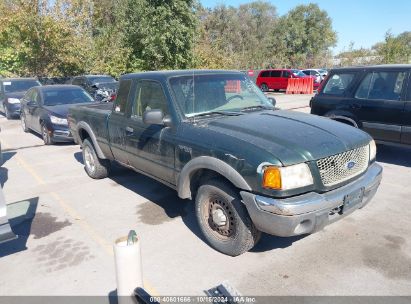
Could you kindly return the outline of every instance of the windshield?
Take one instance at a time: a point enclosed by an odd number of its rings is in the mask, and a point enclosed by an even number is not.
[[[3,81],[4,91],[7,93],[19,92],[26,91],[31,88],[35,86],[39,86],[41,85],[39,81],[33,80],[10,80],[6,81]]]
[[[304,77],[307,75],[305,74],[300,70],[292,70],[292,73],[296,76]]]
[[[242,74],[216,74],[212,75],[201,75],[172,77],[169,81],[175,99],[186,117],[192,117],[204,113],[217,111],[222,112],[239,112],[246,108],[256,107],[273,108],[273,106],[261,91],[249,78]]]
[[[94,100],[88,93],[82,89],[78,88],[63,88],[65,89],[60,89],[43,91],[44,105],[47,106],[51,106],[67,104],[73,104],[93,102]]]
[[[101,76],[97,77],[90,77],[89,79],[92,84],[101,83],[103,83],[116,82],[116,81],[113,77],[109,76]]]

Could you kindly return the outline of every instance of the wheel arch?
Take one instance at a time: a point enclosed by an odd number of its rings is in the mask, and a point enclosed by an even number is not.
[[[222,178],[226,180],[235,187],[247,191],[251,191],[251,188],[238,171],[220,159],[208,156],[200,156],[188,162],[184,167],[178,176],[177,185],[178,197],[185,199],[193,199],[193,194],[201,183],[211,178]]]
[[[77,125],[77,132],[80,143],[78,144],[82,145],[83,141],[88,138],[90,139],[99,158],[103,159],[107,159],[106,158],[99,145],[98,144],[96,137],[90,126],[87,123],[83,122],[79,122]]]
[[[330,112],[324,115],[324,116],[333,120],[339,121],[339,122],[351,125],[354,127],[359,128],[361,128],[361,124],[360,123],[356,118],[355,116],[348,112]]]

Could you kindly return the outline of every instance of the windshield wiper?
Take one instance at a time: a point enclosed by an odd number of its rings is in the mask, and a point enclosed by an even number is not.
[[[209,111],[211,112],[206,112],[195,114],[191,116],[190,117],[190,118],[206,116],[220,115],[225,116],[237,116],[242,114],[238,112],[219,111]]]
[[[275,108],[273,107],[266,106],[260,105],[255,105],[257,106],[252,106],[246,107],[241,109],[241,112],[252,110],[260,110],[258,109],[267,110],[271,110]]]

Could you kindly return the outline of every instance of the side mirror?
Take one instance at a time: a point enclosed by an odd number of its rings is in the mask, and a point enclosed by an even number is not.
[[[271,103],[274,107],[276,105],[276,101],[275,98],[271,97],[268,97],[268,99]]]
[[[165,124],[163,111],[159,109],[154,109],[152,110],[146,110],[143,114],[143,121],[145,124],[152,125],[163,125]]]

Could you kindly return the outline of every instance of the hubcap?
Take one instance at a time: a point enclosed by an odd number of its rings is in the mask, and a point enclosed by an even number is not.
[[[208,207],[208,222],[210,227],[215,233],[218,237],[222,237],[227,238],[234,234],[235,230],[235,226],[234,215],[231,205],[223,200],[216,198],[209,200]]]
[[[85,163],[87,167],[90,171],[90,172],[94,172],[95,168],[95,164],[93,155],[89,147],[85,147],[84,152]]]

